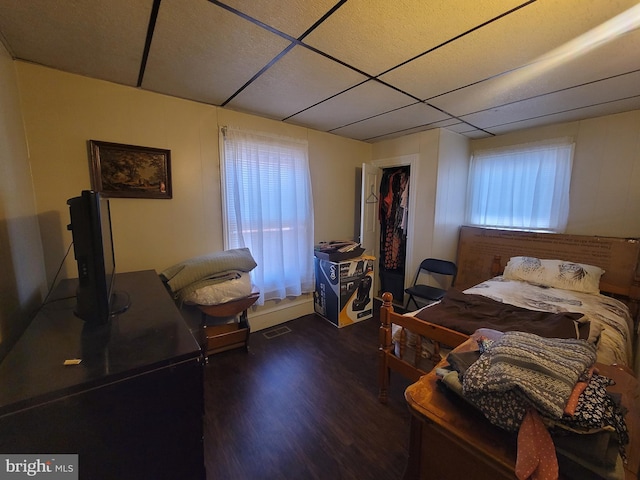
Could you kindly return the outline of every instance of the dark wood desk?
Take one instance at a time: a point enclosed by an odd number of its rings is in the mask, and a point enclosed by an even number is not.
[[[201,349],[154,270],[117,274],[116,289],[129,295],[131,304],[127,311],[115,318],[107,325],[90,328],[73,314],[75,299],[63,299],[75,291],[76,281],[63,281],[0,366],[0,453],[74,453],[79,455],[79,474],[81,479],[157,479],[166,478],[201,479],[205,478],[203,452],[203,375]],[[66,359],[82,359],[78,365],[63,366]]]
[[[435,479],[440,480],[470,478],[478,480],[515,479],[515,469],[517,441],[516,436],[491,425],[480,412],[438,383],[434,370],[406,389],[405,396],[412,414],[411,423],[409,462],[404,479]],[[599,366],[600,373],[616,380],[617,384],[609,389],[623,394],[622,403],[630,410],[625,418],[632,442],[627,447],[629,462],[625,469],[626,480],[636,479],[640,462],[640,393],[638,381],[626,371],[613,366]]]

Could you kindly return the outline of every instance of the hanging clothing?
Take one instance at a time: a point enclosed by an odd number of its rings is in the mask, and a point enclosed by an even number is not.
[[[409,167],[404,166],[392,169],[385,169],[382,177],[380,189],[379,218],[381,227],[380,250],[380,263],[382,268],[389,270],[404,269],[406,253],[406,239],[408,191],[409,187]]]

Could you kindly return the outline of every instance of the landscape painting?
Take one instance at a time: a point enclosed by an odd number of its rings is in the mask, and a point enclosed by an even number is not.
[[[91,174],[92,188],[107,197],[151,198],[156,199],[172,199],[170,164],[170,150],[90,140],[89,144],[91,160]]]

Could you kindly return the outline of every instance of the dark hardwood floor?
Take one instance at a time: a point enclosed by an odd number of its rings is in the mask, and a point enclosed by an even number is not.
[[[308,315],[275,327],[251,334],[249,352],[239,349],[212,355],[205,369],[205,415],[204,426],[205,460],[208,480],[229,479],[347,479],[368,480],[398,479],[402,477],[408,456],[409,414],[403,395],[409,382],[392,373],[389,403],[383,406],[377,400],[377,357],[378,317],[339,329],[318,315]],[[285,327],[291,331],[269,338],[265,336],[280,332]]]

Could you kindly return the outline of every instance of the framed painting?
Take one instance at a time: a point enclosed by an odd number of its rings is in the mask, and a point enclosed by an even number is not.
[[[137,198],[172,199],[170,150],[89,140],[89,145],[91,161],[91,182],[93,190],[100,192],[103,196],[111,198],[118,197]]]

